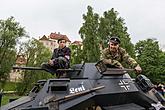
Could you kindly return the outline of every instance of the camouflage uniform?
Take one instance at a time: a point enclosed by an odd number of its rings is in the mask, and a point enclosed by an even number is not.
[[[134,68],[139,64],[132,58],[131,58],[125,50],[126,49],[122,49],[124,48],[119,47],[118,52],[114,53],[111,52],[109,48],[106,48],[102,51],[101,56],[101,60],[105,63],[103,64],[110,65],[113,67],[123,68],[122,64],[120,63],[124,61],[125,62],[128,64],[133,68]]]

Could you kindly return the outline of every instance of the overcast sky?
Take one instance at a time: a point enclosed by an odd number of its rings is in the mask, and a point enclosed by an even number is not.
[[[109,0],[0,0],[0,19],[6,19],[12,15],[25,29],[31,37],[37,38],[44,35],[48,36],[52,32],[59,32],[68,36],[71,41],[80,40],[80,37],[78,33],[79,29],[83,23],[82,14],[86,13],[88,5],[92,6],[95,12],[102,16],[103,12],[111,9],[112,8],[119,12],[119,16],[125,19],[126,27],[128,27],[128,33],[130,34],[132,43],[134,44],[140,40],[143,40],[147,38],[156,38],[163,46],[165,43],[165,0]]]

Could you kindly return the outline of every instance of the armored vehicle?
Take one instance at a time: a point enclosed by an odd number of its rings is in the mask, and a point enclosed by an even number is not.
[[[1,107],[1,110],[165,110],[164,106],[165,100],[162,95],[155,90],[153,85],[149,79],[143,75],[138,75],[135,80],[131,78],[128,73],[130,71],[134,71],[131,69],[125,69],[107,68],[100,63],[85,63],[83,64],[77,64],[73,66],[69,69],[62,69],[56,70],[60,72],[59,78],[50,79],[46,80],[39,80],[34,86],[27,96],[25,96],[8,104]],[[21,68],[24,69],[36,69],[40,70],[42,68]],[[20,67],[14,67],[17,69]],[[65,76],[62,75],[64,72]]]

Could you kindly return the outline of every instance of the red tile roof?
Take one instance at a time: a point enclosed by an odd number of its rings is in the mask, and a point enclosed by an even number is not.
[[[59,39],[64,39],[69,42],[71,42],[66,35],[63,35],[59,33],[51,33],[49,36],[49,38],[58,40]]]
[[[43,37],[38,40],[50,40],[44,35]]]

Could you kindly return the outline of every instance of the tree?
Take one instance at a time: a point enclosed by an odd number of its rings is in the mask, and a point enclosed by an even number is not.
[[[144,74],[148,77],[154,82],[159,82],[164,80],[162,78],[161,75],[163,72],[165,75],[165,71],[163,67],[165,66],[164,64],[165,60],[164,61],[165,55],[159,48],[159,46],[158,41],[157,41],[153,39],[146,39],[148,40],[139,41],[135,46],[137,57],[141,66],[143,70],[143,74]]]
[[[74,64],[78,64],[82,63],[83,59],[82,49],[82,45],[70,45],[71,53],[71,64],[73,65]]]
[[[124,19],[123,19],[120,17],[118,17],[118,12],[116,11],[114,11],[113,7],[111,10],[107,11],[104,12],[103,17],[99,18],[99,15],[93,12],[93,11],[92,7],[88,6],[88,11],[86,15],[83,15],[84,22],[82,27],[81,27],[79,32],[81,37],[83,41],[83,50],[84,60],[85,58],[87,62],[94,62],[98,61],[100,56],[100,52],[101,48],[104,48],[108,46],[108,42],[109,38],[113,36],[117,36],[120,37],[121,41],[121,46],[126,49],[127,52],[133,57],[135,57],[134,45],[131,43],[129,35],[127,32],[127,27],[125,26]],[[125,63],[124,66],[127,66]],[[85,57],[86,55],[86,59]]]
[[[29,40],[26,44],[25,42],[23,46],[22,44],[22,48],[21,53],[25,55],[27,60],[26,66],[32,66],[37,67],[42,66],[40,65],[44,62],[47,62],[50,57],[51,57],[51,53],[49,49],[43,46],[44,45],[37,40],[35,39],[31,39],[33,40]],[[31,89],[34,83],[41,79],[47,79],[51,77],[52,77],[49,73],[42,71],[25,71],[22,73],[23,75],[22,83],[19,84],[17,88],[17,90],[21,95],[25,93]]]
[[[93,10],[91,6],[89,6],[87,7],[88,11],[86,15],[84,13],[83,16],[84,22],[82,27],[80,28],[79,33],[83,41],[83,60],[86,62],[94,62],[98,61],[98,60],[100,56],[100,52],[98,40],[98,29],[99,23],[98,25],[99,15],[95,13],[93,13]]]
[[[16,44],[19,38],[23,37],[23,35],[24,37],[26,33],[23,26],[22,28],[19,23],[15,21],[14,17],[10,17],[6,20],[0,20],[0,60],[1,58],[0,63],[1,68],[0,71],[0,82],[5,82],[9,74],[8,74],[10,71],[12,66],[15,62],[16,58]]]
[[[165,52],[161,51],[159,55],[159,66],[160,70],[159,68],[160,72],[159,70],[160,75],[160,79],[161,77],[160,82],[164,82],[165,84],[165,67],[164,69],[165,65]]]
[[[134,46],[131,42],[130,40],[131,40],[128,33],[127,32],[127,27],[125,26],[124,19],[120,17],[118,17],[119,13],[112,8],[111,10],[107,11],[104,12],[103,17],[100,18],[99,28],[98,31],[99,37],[99,41],[102,43],[103,47],[107,47],[108,42],[110,37],[115,36],[119,37],[121,40],[121,46],[126,49],[129,54],[134,57],[135,55],[134,50]]]

